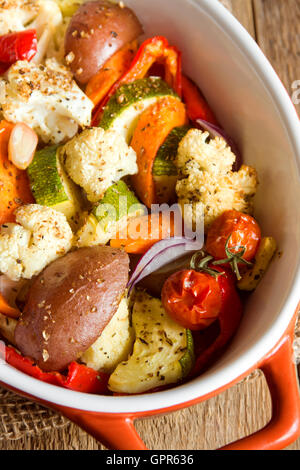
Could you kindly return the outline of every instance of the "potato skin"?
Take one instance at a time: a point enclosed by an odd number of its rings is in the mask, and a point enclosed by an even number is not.
[[[77,11],[72,18],[66,32],[65,41],[65,54],[67,55],[72,52],[72,60],[69,65],[77,81],[81,84],[85,84],[102,66],[110,57],[127,43],[132,41],[142,34],[143,30],[139,21],[131,9],[125,7],[121,8],[118,4],[114,4],[106,0],[100,0],[96,1],[89,1],[83,4]]]
[[[63,370],[71,362],[76,359],[95,342],[116,311],[128,281],[129,257],[125,252],[106,246],[94,246],[96,247],[81,248],[55,260],[40,273],[33,283],[22,315],[15,330],[15,343],[23,355],[33,358],[44,371]]]

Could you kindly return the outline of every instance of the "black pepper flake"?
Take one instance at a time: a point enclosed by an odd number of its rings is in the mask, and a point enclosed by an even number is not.
[[[143,339],[144,338],[139,337],[139,340],[144,344],[148,345],[148,342]]]
[[[166,332],[164,332],[165,339],[168,344],[172,346],[173,345],[173,341],[167,336]]]

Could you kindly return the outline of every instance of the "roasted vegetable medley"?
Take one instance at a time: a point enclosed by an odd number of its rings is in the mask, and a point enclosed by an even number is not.
[[[257,288],[276,251],[276,241],[268,234],[263,234],[258,221],[254,217],[254,198],[258,185],[257,171],[243,162],[241,155],[218,121],[218,109],[212,110],[196,83],[182,71],[180,50],[161,35],[144,39],[142,21],[124,3],[107,0],[2,0],[0,6],[0,334],[5,343],[5,358],[10,365],[38,379],[58,386],[89,393],[122,395],[159,391],[196,377],[218,359],[238,329],[249,294]]]

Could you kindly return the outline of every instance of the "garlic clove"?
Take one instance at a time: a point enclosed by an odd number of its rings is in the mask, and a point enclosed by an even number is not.
[[[38,142],[38,136],[29,126],[24,123],[17,123],[13,128],[10,137],[8,147],[8,156],[10,161],[19,169],[23,170],[27,168],[30,164],[33,159],[36,149]]]

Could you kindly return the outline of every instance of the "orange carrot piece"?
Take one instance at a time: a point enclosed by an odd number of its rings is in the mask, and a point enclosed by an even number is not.
[[[18,317],[22,314],[21,313],[18,309],[13,307],[8,304],[4,297],[0,293],[0,313],[6,316],[13,318],[20,318]]]
[[[163,213],[161,212],[130,219],[128,221],[127,227],[117,234],[116,239],[111,239],[110,244],[112,248],[123,248],[127,253],[134,254],[143,254],[154,244],[160,240],[173,237],[175,236],[174,215],[171,211],[170,216],[163,218]],[[132,238],[134,234],[137,238]],[[118,238],[125,236],[128,238]]]
[[[127,44],[113,55],[98,72],[98,73],[91,78],[88,83],[85,91],[86,95],[92,100],[95,106],[99,104],[114,84],[116,82],[122,77],[129,68],[132,61],[138,48],[137,40]]]
[[[15,125],[3,120],[0,123],[0,195],[1,193],[0,202],[0,225],[6,222],[15,222],[14,210],[22,204],[35,202],[31,192],[29,182],[26,171],[20,170],[11,163],[8,158],[8,144],[11,132],[14,126]]]
[[[149,208],[153,204],[157,203],[155,185],[152,174],[153,164],[158,150],[172,129],[187,123],[187,117],[184,104],[177,98],[172,96],[168,96],[163,98],[145,110],[140,117],[130,145],[136,151],[137,157],[138,173],[132,177],[132,184],[140,200]]]

